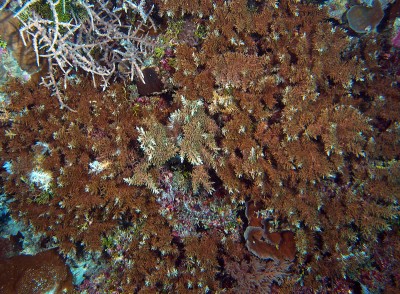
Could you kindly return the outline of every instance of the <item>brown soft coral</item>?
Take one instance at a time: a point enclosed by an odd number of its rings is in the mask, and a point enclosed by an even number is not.
[[[13,174],[3,173],[3,177],[7,180],[4,186],[7,193],[17,200],[11,204],[14,213],[18,215],[20,211],[24,211],[24,219],[32,223],[37,229],[57,237],[62,249],[68,252],[76,241],[81,241],[90,248],[101,248],[100,238],[102,233],[108,231],[117,224],[117,220],[132,204],[132,198],[138,194],[145,193],[142,188],[127,187],[123,179],[131,175],[127,168],[140,156],[132,146],[132,138],[137,137],[137,132],[134,127],[136,118],[121,86],[113,86],[105,93],[98,91],[90,86],[90,82],[84,80],[78,85],[67,87],[66,96],[70,97],[68,102],[77,112],[66,112],[60,109],[48,90],[35,86],[32,82],[21,87],[19,84],[10,84],[7,90],[18,92],[9,107],[12,112],[21,114],[14,116],[13,124],[5,127],[8,132],[17,132],[19,136],[3,138],[2,160],[12,165]],[[33,179],[33,175],[49,176],[45,186],[40,183],[40,179]]]

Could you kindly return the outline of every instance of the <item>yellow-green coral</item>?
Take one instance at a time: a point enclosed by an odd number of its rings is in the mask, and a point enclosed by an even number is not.
[[[4,40],[3,39],[1,35],[0,38],[0,48],[1,48],[5,49],[7,45],[7,42]]]

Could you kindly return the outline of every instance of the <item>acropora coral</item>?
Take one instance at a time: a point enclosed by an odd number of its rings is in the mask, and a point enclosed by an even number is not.
[[[9,203],[13,217],[23,220],[55,240],[59,251],[66,256],[79,255],[80,251],[101,252],[102,265],[98,272],[85,280],[77,289],[90,294],[90,289],[121,293],[185,293],[190,291],[208,293],[234,292],[241,293],[341,293],[356,289],[399,291],[398,276],[399,266],[400,124],[399,78],[396,65],[391,65],[383,48],[390,48],[388,35],[371,33],[358,38],[349,36],[346,25],[332,23],[325,8],[293,0],[267,1],[253,0],[210,1],[154,0],[161,27],[180,22],[179,31],[166,37],[160,32],[160,48],[156,53],[157,66],[147,72],[161,76],[165,88],[140,94],[121,73],[105,91],[94,87],[91,79],[80,71],[60,89],[64,101],[72,111],[62,108],[49,90],[32,81],[23,84],[13,79],[2,90],[9,95],[9,103],[3,108],[12,115],[2,121],[1,143],[2,177],[4,192],[14,201]],[[391,267],[383,279],[379,273],[387,266]],[[378,244],[393,249],[383,253]]]

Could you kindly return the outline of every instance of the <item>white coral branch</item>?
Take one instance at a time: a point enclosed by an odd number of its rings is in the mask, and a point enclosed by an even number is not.
[[[20,30],[21,37],[26,46],[26,37],[31,38],[38,65],[40,64],[40,59],[44,58],[49,61],[49,74],[47,81],[42,83],[52,89],[60,102],[61,106],[69,109],[62,101],[61,93],[55,80],[55,73],[59,68],[65,77],[72,71],[80,69],[91,75],[95,86],[95,76],[101,77],[103,90],[107,87],[109,81],[113,75],[118,72],[119,76],[133,80],[136,75],[144,83],[144,77],[141,67],[147,55],[155,46],[155,42],[146,34],[141,33],[143,27],[149,20],[154,27],[154,24],[149,16],[153,8],[146,10],[146,0],[140,0],[137,4],[132,1],[120,0],[115,3],[107,0],[102,0],[92,4],[87,0],[79,0],[74,3],[85,10],[87,14],[87,18],[82,19],[71,10],[72,19],[68,22],[60,22],[56,7],[60,4],[60,0],[46,0],[52,13],[52,20],[45,19],[33,11],[27,20],[22,19],[22,13],[27,11],[38,0],[31,0],[24,3],[18,3],[21,7],[15,15],[23,24]],[[121,22],[123,11],[135,11],[142,19],[135,26]],[[101,57],[96,59],[93,55],[94,50],[101,52]],[[0,8],[6,7],[9,1]]]

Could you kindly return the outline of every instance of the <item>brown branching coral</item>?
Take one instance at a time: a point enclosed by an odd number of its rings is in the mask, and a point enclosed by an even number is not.
[[[197,101],[188,101],[182,97],[181,102],[182,107],[170,114],[168,127],[163,125],[153,117],[149,119],[143,119],[140,125],[137,129],[139,133],[138,139],[141,148],[145,154],[145,158],[138,162],[134,170],[133,176],[124,180],[131,185],[145,185],[150,188],[153,192],[159,193],[153,174],[159,175],[161,166],[167,163],[167,161],[179,157],[181,163],[186,161],[195,166],[203,165],[215,167],[215,158],[219,150],[215,140],[215,135],[218,131],[218,127],[212,119],[208,117],[204,110],[203,102],[199,100]],[[211,184],[206,177],[200,180],[198,177],[193,186],[194,191],[198,191],[198,184],[202,183],[203,187],[209,192],[213,191]],[[194,170],[193,179],[199,176],[204,167],[202,167]],[[207,171],[201,173],[207,175]]]
[[[175,49],[173,79],[174,93],[167,97],[148,97],[150,102],[135,109],[121,85],[114,85],[105,93],[94,91],[87,80],[65,90],[66,103],[78,111],[66,113],[48,101],[49,91],[29,84],[19,89],[11,83],[9,93],[16,89],[8,111],[16,114],[13,123],[3,122],[2,143],[2,159],[7,170],[3,175],[6,192],[16,199],[11,205],[15,213],[24,212],[23,219],[32,222],[38,230],[56,236],[63,251],[74,250],[75,243],[82,242],[90,249],[100,249],[100,234],[110,234],[119,219],[129,216],[129,232],[121,233],[128,242],[126,272],[116,275],[127,292],[144,291],[184,292],[189,289],[205,292],[234,287],[222,283],[221,273],[227,273],[241,289],[266,290],[278,284],[289,291],[332,292],[349,279],[355,283],[363,283],[362,269],[376,268],[377,252],[375,243],[386,236],[392,236],[392,228],[397,226],[399,214],[399,189],[400,125],[398,115],[400,108],[398,86],[392,77],[383,75],[375,53],[380,48],[376,42],[364,39],[364,46],[356,45],[342,29],[331,24],[324,10],[290,0],[276,2],[235,0],[229,1],[194,1],[190,2],[159,0],[160,12],[165,15],[193,14],[185,20],[207,27],[200,41],[194,46],[179,42]],[[242,231],[245,243],[227,237],[229,230],[210,229],[200,218],[202,208],[212,201],[220,207],[255,202]],[[222,216],[209,218],[215,222],[222,218],[235,219],[234,210],[229,208],[229,216],[217,209],[208,211]],[[181,216],[174,219],[179,210],[196,219],[191,222]],[[233,256],[247,247],[249,251],[247,256]],[[197,225],[183,233],[175,228],[188,228],[188,223]],[[166,110],[159,107],[161,103],[168,105]]]
[[[233,293],[272,293],[271,287],[274,283],[281,285],[290,272],[290,263],[286,262],[277,263],[262,261],[252,256],[251,256],[249,261],[243,260],[239,263],[227,261],[226,267],[227,273],[231,275],[237,282]]]
[[[328,22],[324,11],[317,11],[311,5],[297,4],[291,1],[280,1],[277,8],[268,3],[240,1],[228,1],[214,8],[206,37],[200,46],[190,47],[184,44],[178,45],[176,50],[177,68],[174,79],[179,87],[177,94],[192,102],[202,98],[209,112],[218,123],[222,134],[215,137],[221,150],[215,158],[216,166],[214,170],[233,201],[243,201],[245,197],[263,203],[263,209],[270,211],[276,220],[272,224],[275,231],[291,230],[295,233],[299,264],[319,270],[309,272],[315,274],[320,270],[324,278],[335,280],[341,278],[332,273],[334,268],[343,273],[351,268],[350,264],[363,264],[361,243],[367,246],[382,232],[389,230],[392,220],[398,218],[398,199],[384,196],[368,191],[377,179],[370,177],[382,150],[376,150],[375,138],[387,138],[392,150],[390,160],[396,163],[399,150],[397,131],[389,134],[375,127],[381,120],[373,104],[380,104],[382,110],[390,104],[382,99],[389,99],[394,108],[398,108],[398,93],[393,92],[395,84],[390,84],[391,77],[380,77],[366,84],[365,80],[373,77],[367,66],[376,71],[378,67],[371,53],[356,54],[358,49],[351,51],[352,42],[344,31]],[[398,119],[394,113],[387,122],[394,129]],[[319,287],[307,274],[304,280],[315,289]],[[323,269],[334,259],[331,270]],[[381,188],[392,196],[397,193]],[[398,183],[393,183],[391,187],[398,187]],[[378,49],[372,46],[369,52]]]
[[[219,289],[215,276],[219,269],[217,258],[218,245],[225,234],[214,229],[215,236],[189,236],[183,240],[177,238],[172,231],[172,226],[182,221],[168,219],[159,212],[161,206],[156,202],[155,193],[150,193],[150,180],[156,189],[162,189],[159,180],[160,167],[176,153],[174,142],[169,133],[169,128],[158,123],[152,115],[159,117],[156,98],[148,105],[136,110],[121,85],[114,85],[105,93],[92,88],[90,80],[84,79],[78,84],[70,84],[65,93],[69,104],[78,111],[72,112],[60,109],[57,102],[48,98],[50,94],[48,90],[31,83],[21,85],[14,81],[7,86],[9,93],[16,92],[7,108],[13,115],[13,124],[3,121],[2,144],[1,158],[7,168],[2,173],[6,193],[15,200],[10,207],[17,217],[23,211],[22,220],[31,223],[36,230],[53,237],[63,254],[77,253],[77,244],[92,252],[106,249],[115,268],[110,269],[111,276],[105,287],[111,291],[122,288],[130,293],[140,290],[153,292],[192,289]],[[193,191],[213,193],[213,186],[203,165],[199,165],[193,172]],[[167,144],[170,150],[159,149],[154,152],[161,152],[151,157],[144,151],[147,141],[151,144],[153,139],[159,145]],[[127,185],[128,179],[137,180],[136,185],[145,184],[148,188]],[[182,256],[183,249],[178,250],[178,244],[186,244],[188,255]],[[157,137],[147,140],[144,136],[146,132]],[[120,242],[124,247],[120,248],[112,242]],[[17,131],[19,136],[6,135]],[[192,115],[206,115],[201,111]],[[161,150],[169,155],[163,158]],[[214,142],[203,137],[204,142]],[[209,120],[210,126],[205,129],[215,125]],[[118,271],[123,266],[124,272]]]
[[[212,11],[213,5],[213,1],[207,0],[196,0],[190,1],[178,0],[174,1],[166,0],[155,0],[160,8],[161,12],[170,15],[175,15],[179,16],[180,14],[189,13],[197,14],[202,15],[208,15]]]
[[[15,115],[13,125],[8,128],[8,132],[18,132],[19,136],[3,138],[2,160],[8,162],[12,167],[12,174],[5,176],[8,180],[5,186],[7,193],[16,196],[15,211],[25,210],[27,218],[40,230],[49,231],[57,237],[62,247],[71,242],[82,241],[89,247],[99,248],[100,244],[99,234],[114,226],[118,217],[133,204],[131,198],[144,193],[141,189],[126,187],[122,179],[129,176],[127,169],[138,157],[137,151],[130,147],[131,138],[139,135],[133,126],[135,122],[131,107],[126,99],[122,88],[117,86],[104,93],[99,92],[88,85],[86,80],[66,91],[69,103],[75,107],[77,112],[62,112],[54,101],[48,100],[49,92],[30,83],[22,88],[16,84],[8,86],[9,91],[18,90],[18,96],[13,97],[9,110],[20,115]],[[49,226],[50,219],[54,224]]]

